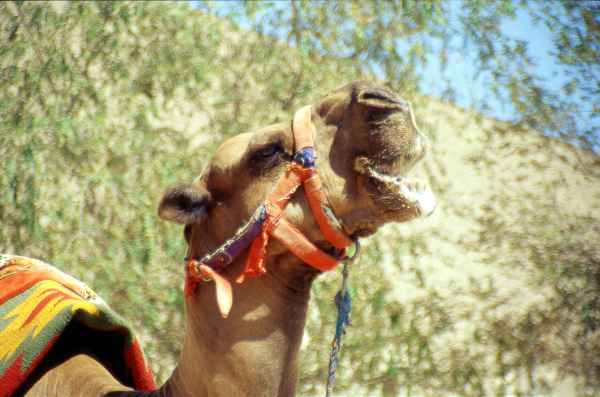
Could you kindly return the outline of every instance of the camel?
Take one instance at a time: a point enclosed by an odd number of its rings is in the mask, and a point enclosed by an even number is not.
[[[276,239],[271,239],[266,249],[263,274],[238,281],[246,266],[246,251],[218,273],[230,285],[232,298],[224,314],[215,290],[219,286],[209,279],[197,283],[186,298],[187,327],[182,350],[173,373],[163,386],[152,392],[134,391],[122,385],[93,357],[84,353],[68,357],[52,366],[29,389],[25,396],[75,396],[88,397],[153,396],[210,397],[269,396],[294,396],[298,372],[298,355],[304,328],[312,283],[321,271],[307,264]],[[436,201],[427,183],[405,176],[426,153],[427,141],[417,127],[410,104],[383,86],[365,81],[356,81],[335,90],[307,109],[305,124],[313,127],[316,164],[331,217],[344,235],[351,240],[371,235],[388,222],[404,222],[432,212]],[[184,225],[184,236],[188,245],[188,258],[202,258],[222,245],[252,216],[283,175],[288,171],[297,146],[293,135],[296,120],[265,127],[255,132],[238,134],[222,143],[207,166],[191,184],[178,185],[167,190],[157,210],[161,218]],[[300,187],[289,199],[282,216],[304,234],[320,251],[333,256],[338,250],[324,236],[316,221],[304,190]]]

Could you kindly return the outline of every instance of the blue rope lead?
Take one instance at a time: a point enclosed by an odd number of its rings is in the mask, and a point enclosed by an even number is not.
[[[341,348],[342,338],[345,333],[346,326],[350,324],[350,314],[352,307],[352,302],[351,297],[348,291],[347,282],[349,273],[348,268],[348,261],[344,261],[342,273],[342,286],[335,297],[335,303],[337,310],[337,317],[335,335],[333,340],[329,363],[326,393],[326,397],[330,397],[335,383],[337,365],[338,363],[338,354]]]

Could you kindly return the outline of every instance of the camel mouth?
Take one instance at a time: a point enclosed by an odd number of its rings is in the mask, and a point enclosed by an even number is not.
[[[433,213],[437,205],[435,196],[428,184],[424,180],[417,178],[409,178],[394,168],[393,165],[383,164],[375,165],[366,157],[360,156],[355,159],[354,169],[357,173],[366,177],[368,181],[366,185],[371,197],[377,206],[381,208],[384,212],[394,214],[393,218],[400,220],[406,220],[422,216],[428,216]]]

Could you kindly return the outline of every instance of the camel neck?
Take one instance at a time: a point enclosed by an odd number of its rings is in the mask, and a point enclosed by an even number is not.
[[[234,284],[234,305],[228,318],[222,318],[216,308],[213,286],[209,283],[200,285],[195,296],[188,298],[186,302],[187,320],[186,336],[179,362],[170,379],[160,392],[165,396],[191,397],[210,396],[294,396],[296,383],[298,355],[303,333],[310,294],[310,287],[317,273],[301,263],[293,256],[287,254],[273,258],[267,264],[268,273],[260,277],[247,279],[243,284]]]

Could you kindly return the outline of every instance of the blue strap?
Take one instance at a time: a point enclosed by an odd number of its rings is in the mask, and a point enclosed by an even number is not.
[[[313,147],[305,147],[305,148],[298,149],[294,155],[293,160],[295,162],[306,168],[312,168],[316,167],[316,156],[315,151]]]

